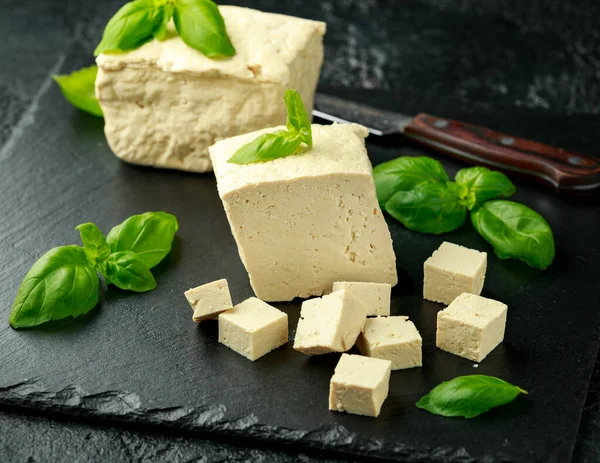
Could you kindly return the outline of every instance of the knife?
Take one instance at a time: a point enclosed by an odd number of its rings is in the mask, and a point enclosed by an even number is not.
[[[481,165],[526,177],[541,183],[558,192],[570,192],[578,194],[588,194],[600,187],[600,160],[593,157],[569,151],[462,122],[421,113],[413,117],[352,102],[332,96],[317,93],[315,97],[315,108],[312,112],[313,116],[328,121],[340,123],[356,122],[366,127],[371,135],[382,137],[395,134],[402,134],[412,140],[441,153],[449,155],[471,164]]]

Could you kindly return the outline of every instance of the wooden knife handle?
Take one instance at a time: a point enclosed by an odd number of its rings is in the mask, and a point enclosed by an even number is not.
[[[495,169],[526,176],[557,190],[584,194],[600,187],[600,160],[585,155],[572,152],[476,126],[461,122],[442,118],[426,114],[419,114],[404,129],[405,136],[438,151],[452,156],[472,164],[482,165]]]

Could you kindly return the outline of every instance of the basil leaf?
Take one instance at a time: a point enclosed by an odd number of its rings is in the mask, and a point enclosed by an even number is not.
[[[450,180],[443,166],[437,160],[427,157],[413,157],[405,156],[377,165],[373,170],[378,200],[381,207],[384,207],[386,202],[397,192],[410,190],[425,182],[444,183]]]
[[[102,117],[103,113],[101,108],[95,95],[95,82],[98,70],[96,65],[75,71],[68,75],[53,75],[52,78],[59,86],[63,95],[72,105],[81,110],[96,116]]]
[[[172,4],[168,3],[160,7],[162,10],[162,18],[161,22],[154,31],[153,34],[156,39],[160,41],[164,40],[167,35],[168,25],[173,16],[174,8]]]
[[[157,284],[150,270],[138,255],[130,251],[122,251],[111,254],[102,264],[102,274],[106,277],[107,281],[122,289],[140,292],[149,291],[156,288]]]
[[[235,54],[235,49],[232,44],[227,33],[225,24],[217,6],[212,0],[176,0],[173,17],[176,29],[182,40],[189,46],[200,51],[209,58],[216,59],[230,57]]]
[[[445,184],[437,183],[422,183],[410,191],[400,191],[394,194],[385,204],[385,210],[393,217],[409,229],[425,233],[439,234],[454,230],[463,224],[467,215],[467,208],[461,204],[460,200]]]
[[[528,394],[526,391],[496,377],[481,375],[460,376],[450,381],[441,383],[418,401],[416,406],[433,414],[449,417],[458,417],[473,418],[495,407],[503,405],[512,401],[520,394]]]
[[[102,53],[124,51],[132,50],[138,48],[145,43],[153,39],[155,32],[159,32],[163,26],[165,9],[160,6],[156,5],[154,0],[134,0],[124,5],[109,21],[106,26],[101,41],[94,52],[94,57]]]
[[[300,95],[296,90],[288,89],[283,96],[287,107],[287,120],[286,127],[290,133],[299,135],[301,141],[310,147],[312,147],[312,135],[311,122],[305,108]]]
[[[109,247],[104,236],[97,226],[93,223],[89,222],[78,226],[76,228],[80,233],[81,240],[84,246],[84,250],[91,265],[95,267],[100,262],[106,258],[110,252]]]
[[[281,130],[273,133],[269,133],[261,135],[251,142],[238,149],[228,161],[229,163],[238,164],[246,164],[258,162],[263,162],[278,158],[286,157],[295,154],[301,143],[299,136],[293,135],[285,131]]]
[[[521,204],[505,200],[493,200],[485,203],[471,213],[471,220],[475,228],[481,236],[493,246],[496,254],[502,259],[517,258],[536,268],[544,269],[551,264],[555,256],[555,247],[553,234],[549,225],[541,215],[529,208]]]
[[[63,319],[67,317],[76,317],[88,312],[97,304],[99,280],[95,270],[89,265],[84,249],[78,246],[62,246],[50,250],[35,262],[25,277],[19,288],[9,319],[10,325],[14,328],[34,327],[49,321]]]
[[[488,200],[503,196],[507,197],[512,195],[516,192],[516,188],[512,182],[502,173],[488,169],[484,167],[472,167],[459,170],[455,178],[457,184],[465,186],[475,197],[475,203],[469,209]]]
[[[176,217],[164,212],[149,212],[132,216],[120,224],[112,228],[107,237],[107,241],[111,252],[131,251],[150,269],[157,265],[171,250],[173,240],[178,228],[178,223]]]

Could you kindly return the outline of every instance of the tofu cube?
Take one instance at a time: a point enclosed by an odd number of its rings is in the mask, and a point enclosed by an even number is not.
[[[332,289],[334,292],[344,289],[349,292],[361,303],[365,306],[367,312],[367,316],[389,316],[391,303],[391,285],[387,283],[350,282],[334,282]]]
[[[487,253],[467,248],[448,242],[444,242],[424,263],[424,280],[423,297],[428,300],[445,304],[450,304],[456,297],[465,292],[480,295],[483,288],[487,262]]]
[[[194,311],[192,319],[196,322],[200,322],[205,320],[217,318],[221,312],[231,309],[233,306],[228,286],[227,280],[222,279],[194,288],[190,289],[184,293],[190,305]]]
[[[288,342],[288,319],[287,314],[256,298],[252,297],[237,305],[233,309],[219,314],[219,341],[236,352],[253,361],[259,358],[280,346]]]
[[[380,414],[381,408],[388,394],[391,369],[391,361],[355,355],[343,354],[338,363],[330,383],[329,410],[367,416],[376,417]]]
[[[393,317],[380,317],[367,319],[362,331],[357,341],[357,347],[363,355],[383,359],[390,360],[392,370],[405,369],[422,366],[422,339],[414,324],[404,316],[395,316]]]
[[[200,172],[212,171],[208,148],[217,140],[285,123],[287,114],[282,95],[288,87],[298,90],[310,115],[323,57],[323,37],[326,27],[325,23],[233,6],[219,6],[236,54],[228,59],[210,59],[181,40],[171,22],[165,41],[153,40],[130,52],[101,54],[97,59],[96,95],[104,114],[106,140],[116,156],[130,163]]]
[[[366,320],[366,312],[364,306],[357,301],[349,292],[342,290],[322,297],[304,301],[301,308],[301,312],[295,336],[294,349],[309,355],[316,355],[334,352],[343,352],[349,350],[355,343]]]
[[[377,201],[371,165],[367,155],[364,140],[368,133],[366,128],[355,124],[336,124],[327,126],[312,125],[313,147],[304,153],[260,163],[238,165],[226,162],[238,149],[261,134],[285,128],[278,127],[221,141],[210,147],[219,192],[242,260],[249,274],[251,284],[257,297],[267,301],[289,301],[296,297],[306,298],[330,292],[334,281],[366,281],[395,285],[397,281],[395,256],[389,231]]]
[[[504,339],[507,311],[507,305],[497,301],[468,293],[464,293],[458,297],[445,309],[437,313],[437,323],[436,344],[438,348],[453,354],[466,358],[475,362],[480,362]]]

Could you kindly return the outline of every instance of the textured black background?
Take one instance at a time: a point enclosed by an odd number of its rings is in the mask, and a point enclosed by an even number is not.
[[[600,97],[600,30],[596,23],[600,13],[598,2],[423,1],[243,2],[266,9],[321,19],[328,22],[326,62],[322,73],[321,90],[409,112],[424,111],[455,117],[595,154],[599,153]],[[0,210],[1,300],[9,302],[30,262],[50,245],[63,244],[75,217],[89,220],[102,215],[104,229],[122,218],[127,205],[114,212],[105,208],[120,198],[82,198],[68,186],[86,176],[101,189],[103,174],[117,185],[122,203],[143,204],[152,188],[126,189],[130,181],[142,186],[157,174],[96,159],[84,167],[86,154],[104,150],[99,133],[101,123],[69,111],[48,79],[49,72],[67,71],[91,62],[89,56],[101,33],[102,27],[119,2],[64,2],[4,0],[0,6],[0,27],[4,39],[0,46],[0,170],[12,165],[2,161],[21,149],[26,154],[14,170],[33,169],[27,179],[11,178],[11,172],[0,172],[2,206]],[[129,459],[258,459],[287,461],[295,456],[188,439],[109,429],[90,429],[81,424],[58,425],[43,418],[4,414],[1,418],[3,451],[12,460],[73,460],[76,453],[81,461]],[[577,461],[598,461],[598,377],[589,395],[575,455]],[[123,332],[109,333],[109,326],[99,326],[102,312],[128,308],[128,296],[114,293],[95,315],[66,330],[70,336],[86,336],[86,330],[105,330],[107,336],[124,336]],[[552,224],[557,226],[570,204],[520,184],[520,199],[549,214],[556,205],[561,207]],[[591,294],[572,302],[589,301],[590,321],[597,321],[598,276],[586,275]],[[598,214],[588,206],[572,205],[580,213],[572,216],[577,227],[597,227]],[[46,184],[60,202],[47,211],[26,206],[45,190],[38,186]],[[598,248],[591,233],[585,234],[589,242],[573,244],[586,262],[598,262]],[[56,381],[71,380],[72,384],[94,366],[73,360],[72,371],[57,372]],[[170,261],[158,271],[159,284],[168,285],[170,268],[193,243],[180,243]],[[52,341],[66,334],[43,334],[44,341],[21,335],[24,350],[33,342],[46,342],[48,362],[52,362]],[[0,351],[0,371],[17,371],[20,366],[8,365],[11,345],[3,345]],[[64,156],[34,166],[32,153],[51,154],[50,144]],[[144,318],[160,315],[154,306],[144,312],[131,312],[132,322],[144,327]],[[180,181],[169,174],[168,185],[154,189],[157,197],[172,194],[169,184]],[[194,194],[199,192],[191,177],[183,175],[181,182]],[[136,334],[159,340],[160,333],[149,328]],[[569,358],[568,343],[557,342],[566,362]],[[562,224],[560,236],[568,240],[570,224]],[[535,294],[524,290],[522,298],[534,304]],[[44,137],[37,139],[36,127],[45,126]],[[171,294],[178,307],[181,297],[175,289]],[[86,354],[88,362],[96,353],[93,345]],[[48,240],[48,230],[64,232]],[[102,408],[102,398],[96,399],[92,408]],[[571,312],[563,305],[566,326]],[[499,266],[498,275],[515,268]],[[461,458],[460,452],[437,456]],[[584,387],[564,383],[566,397],[570,387]],[[376,157],[390,152],[375,149]],[[565,257],[557,265],[574,262]],[[187,381],[184,374],[171,381]],[[229,259],[236,259],[235,252],[227,251]],[[240,297],[246,289],[241,287],[235,289]],[[204,251],[209,252],[213,246],[206,242]],[[538,393],[535,404],[544,404]],[[460,239],[473,240],[467,232]],[[553,416],[559,424],[565,416]],[[28,393],[26,384],[18,392]],[[63,172],[71,163],[72,172]]]

